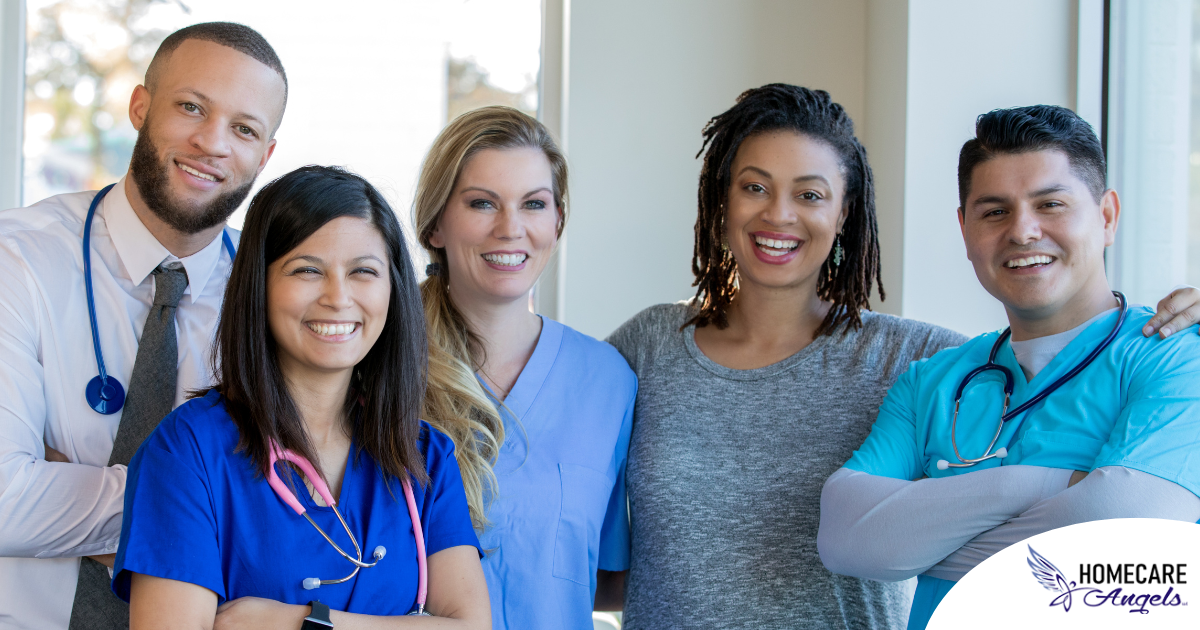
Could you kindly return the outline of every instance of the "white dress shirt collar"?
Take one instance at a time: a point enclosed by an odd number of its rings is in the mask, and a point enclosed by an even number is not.
[[[126,176],[122,177],[104,199],[99,210],[111,236],[115,249],[133,284],[140,285],[153,270],[163,263],[179,261],[187,273],[189,285],[185,292],[193,304],[202,294],[219,261],[223,247],[222,236],[218,236],[204,248],[192,255],[181,259],[174,256],[154,236],[142,222],[132,208],[125,191]]]

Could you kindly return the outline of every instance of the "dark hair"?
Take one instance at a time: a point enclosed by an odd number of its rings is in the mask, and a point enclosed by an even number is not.
[[[176,31],[164,39],[157,50],[149,65],[146,75],[145,83],[148,90],[154,92],[161,67],[175,50],[186,40],[199,40],[212,42],[235,50],[253,58],[277,72],[284,82],[284,102],[286,107],[288,87],[287,77],[283,66],[275,51],[263,36],[255,30],[242,24],[227,22],[209,22],[188,26]]]
[[[727,327],[726,310],[737,292],[737,264],[731,253],[722,246],[725,205],[730,190],[732,162],[742,142],[753,135],[786,129],[825,143],[837,153],[845,183],[844,197],[848,212],[841,235],[845,255],[840,265],[834,265],[832,252],[826,259],[817,282],[817,296],[834,304],[814,336],[830,334],[844,325],[843,334],[861,326],[860,309],[868,308],[873,283],[878,284],[881,300],[885,296],[881,281],[873,179],[865,150],[854,134],[854,124],[841,106],[831,100],[828,92],[784,84],[770,84],[742,93],[732,108],[710,120],[703,130],[704,142],[698,155],[705,155],[699,180],[698,207],[692,268],[699,312],[684,325]]]
[[[391,289],[387,315],[380,337],[359,364],[345,404],[357,453],[365,451],[388,477],[402,478],[406,471],[421,484],[428,480],[418,443],[427,361],[426,336],[420,294],[405,237],[392,209],[373,186],[360,177],[336,167],[306,166],[278,178],[259,191],[251,202],[224,298],[214,352],[215,389],[223,395],[227,410],[240,431],[238,450],[246,453],[264,475],[268,470],[268,440],[272,440],[319,465],[313,448],[279,366],[276,346],[268,325],[267,298],[268,267],[333,219],[346,216],[368,219],[379,232],[388,248]]]
[[[1098,202],[1106,189],[1106,160],[1099,140],[1091,126],[1071,110],[1060,106],[1036,105],[1006,109],[998,109],[979,116],[976,122],[976,137],[967,141],[961,149],[958,170],[960,209],[965,209],[974,167],[999,155],[1049,150],[1057,150],[1065,153],[1074,172],[1087,186],[1094,199]]]

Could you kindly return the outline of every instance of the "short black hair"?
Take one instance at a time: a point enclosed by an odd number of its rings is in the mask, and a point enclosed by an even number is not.
[[[191,40],[209,41],[235,50],[251,57],[276,71],[283,80],[285,90],[284,99],[286,107],[288,84],[284,68],[275,51],[263,36],[252,28],[241,24],[228,22],[208,22],[188,26],[176,31],[163,40],[150,63],[145,78],[145,86],[153,94],[160,68],[177,48],[186,41]]]
[[[845,202],[848,213],[840,234],[846,259],[835,265],[832,248],[819,273],[816,295],[834,305],[813,336],[829,335],[838,330],[845,334],[861,326],[860,309],[869,309],[869,294],[878,285],[881,301],[885,295],[880,278],[880,257],[875,205],[874,182],[866,151],[855,135],[854,124],[842,106],[832,100],[826,91],[775,83],[742,92],[733,107],[709,121],[702,132],[704,140],[700,153],[705,155],[699,180],[698,205],[692,266],[699,310],[685,325],[728,327],[726,312],[737,292],[737,264],[731,252],[723,246],[725,207],[732,179],[731,167],[740,146],[749,136],[787,130],[827,144],[837,154],[845,181]]]
[[[1073,171],[1087,186],[1094,199],[1098,202],[1106,189],[1106,160],[1100,141],[1092,127],[1072,110],[1063,107],[1047,105],[1029,106],[994,110],[979,116],[976,122],[976,136],[965,143],[960,152],[958,171],[960,209],[965,209],[974,168],[980,164],[1000,155],[1049,150],[1057,150],[1066,154]]]

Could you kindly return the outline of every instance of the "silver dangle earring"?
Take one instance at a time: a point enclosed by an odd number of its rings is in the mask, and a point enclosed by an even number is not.
[[[833,264],[835,267],[840,266],[844,256],[844,250],[840,242],[840,234],[835,236],[835,241],[833,254]]]

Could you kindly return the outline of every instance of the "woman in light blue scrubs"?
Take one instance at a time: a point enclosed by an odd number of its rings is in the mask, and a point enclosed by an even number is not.
[[[415,204],[415,228],[432,261],[422,287],[430,346],[429,384],[423,418],[455,439],[469,504],[486,556],[483,561],[492,607],[493,629],[590,629],[598,573],[626,570],[629,541],[624,474],[637,380],[615,348],[530,311],[532,288],[554,252],[567,218],[567,171],[565,159],[542,124],[513,108],[489,107],[466,113],[451,123],[435,141],[422,167]]]
[[[428,609],[447,628],[487,628],[489,620],[486,586],[450,439],[419,420],[426,357],[425,336],[415,275],[395,213],[367,181],[338,169],[312,166],[293,171],[263,188],[251,204],[223,304],[215,353],[216,387],[181,406],[161,422],[130,463],[113,589],[130,603],[130,628],[190,627],[225,628],[396,627],[382,616],[405,616],[424,600],[418,572],[420,541],[427,556]],[[305,476],[270,456],[287,449],[312,465]],[[357,570],[330,542],[357,558],[374,565]]]

